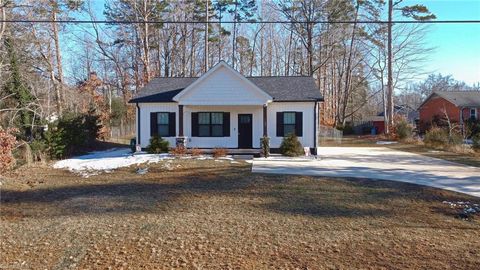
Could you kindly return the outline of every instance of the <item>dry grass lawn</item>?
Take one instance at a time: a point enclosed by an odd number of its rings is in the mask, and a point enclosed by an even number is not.
[[[455,269],[478,269],[480,262],[480,215],[468,221],[456,217],[457,212],[441,201],[468,201],[480,203],[480,199],[445,191],[395,182],[362,180],[251,174],[249,164],[212,161],[174,160],[168,168],[164,162],[151,166],[147,175],[137,175],[132,167],[84,179],[65,171],[42,168],[21,169],[3,179],[1,187],[0,269],[168,269],[173,268],[196,269]]]

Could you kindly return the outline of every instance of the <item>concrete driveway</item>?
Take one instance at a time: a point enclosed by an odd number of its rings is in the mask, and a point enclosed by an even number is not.
[[[336,177],[350,177],[391,180],[411,183],[445,189],[480,197],[480,168],[472,167],[408,152],[398,151],[383,147],[320,147],[319,160],[297,159],[274,157],[266,159],[260,158],[254,159],[251,172],[258,173],[291,174]]]

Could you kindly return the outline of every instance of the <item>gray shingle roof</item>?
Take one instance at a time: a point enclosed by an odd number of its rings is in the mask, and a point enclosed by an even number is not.
[[[274,101],[306,101],[323,100],[319,90],[315,83],[313,77],[299,76],[273,76],[269,77],[247,77],[249,80],[261,89],[273,97]],[[172,98],[195,81],[197,77],[177,78],[155,78],[143,88],[139,92],[129,103],[168,102],[173,102]]]
[[[428,100],[434,95],[437,95],[447,100],[452,103],[458,107],[480,107],[480,91],[436,91],[430,95],[420,106],[421,107]]]

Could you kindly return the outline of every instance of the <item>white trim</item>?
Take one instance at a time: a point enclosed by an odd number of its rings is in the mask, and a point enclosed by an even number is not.
[[[181,100],[182,97],[196,87],[196,86],[207,78],[217,70],[223,67],[230,71],[237,77],[257,91],[258,93],[266,99],[267,104],[273,101],[273,98],[268,94],[253,83],[237,71],[231,67],[223,61],[221,61],[207,72],[200,77],[182,91],[172,98],[172,99],[182,105],[195,105],[191,104],[182,103]],[[257,104],[237,104],[240,105],[259,105]],[[197,104],[200,105],[208,105],[206,104]],[[208,104],[211,105],[213,104]]]

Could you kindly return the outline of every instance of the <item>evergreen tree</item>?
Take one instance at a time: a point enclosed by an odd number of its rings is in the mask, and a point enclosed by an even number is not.
[[[9,57],[9,65],[10,76],[3,88],[4,92],[8,97],[6,105],[11,108],[15,107],[20,111],[14,121],[15,124],[25,138],[32,136],[32,121],[34,116],[32,111],[27,109],[32,106],[32,103],[35,99],[27,85],[22,80],[22,78],[18,58],[14,48],[13,38],[7,37],[4,42],[7,53]]]

